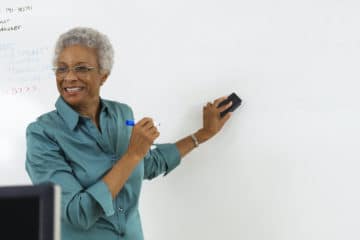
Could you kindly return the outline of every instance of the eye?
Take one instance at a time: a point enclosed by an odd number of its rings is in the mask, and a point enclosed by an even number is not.
[[[68,67],[64,66],[59,66],[61,67],[56,67],[55,70],[56,73],[66,73],[68,71]]]
[[[81,66],[75,66],[74,68],[75,72],[81,73],[85,73],[89,71],[90,71],[91,67],[90,69],[89,67],[80,65]]]

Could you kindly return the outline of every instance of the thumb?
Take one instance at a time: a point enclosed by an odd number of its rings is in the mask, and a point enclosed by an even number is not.
[[[231,118],[232,114],[232,112],[228,112],[221,120],[222,124],[224,124]]]

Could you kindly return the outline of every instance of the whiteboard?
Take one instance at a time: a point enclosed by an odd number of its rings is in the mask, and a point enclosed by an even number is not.
[[[2,0],[0,4],[0,102],[2,113],[0,129],[0,185],[31,183],[24,169],[25,153],[25,127],[41,114],[53,109],[58,95],[53,74],[50,69],[53,47],[59,34],[75,26],[93,27],[108,35],[115,48],[115,62],[113,71],[101,91],[101,96],[129,104],[138,119],[148,115],[161,124],[159,142],[173,142],[196,131],[202,123],[201,109],[206,102],[235,91],[244,101],[242,108],[234,114],[221,133],[189,154],[178,168],[167,176],[144,182],[140,204],[145,238],[151,240],[176,239],[279,240],[360,239],[360,224],[359,159],[360,113],[359,109],[360,49],[360,5],[358,1],[312,0],[295,1],[275,0],[237,1],[233,0],[133,1],[38,1]]]

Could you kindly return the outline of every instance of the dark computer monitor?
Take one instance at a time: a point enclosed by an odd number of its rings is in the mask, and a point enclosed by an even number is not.
[[[5,240],[11,239],[42,240],[60,240],[60,187],[55,185],[45,184],[46,185],[24,186],[12,186],[0,187],[0,224],[1,228],[0,235],[0,239]]]

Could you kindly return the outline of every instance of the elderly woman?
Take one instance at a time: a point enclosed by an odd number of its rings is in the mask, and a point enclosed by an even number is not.
[[[218,108],[217,105],[227,97],[221,97],[203,108],[203,127],[196,132],[172,144],[157,144],[155,149],[150,148],[159,133],[151,118],[145,117],[133,126],[126,126],[126,120],[133,119],[133,113],[128,105],[100,98],[100,89],[109,76],[113,63],[113,49],[107,37],[94,29],[86,28],[74,28],[60,36],[55,47],[54,66],[57,87],[60,95],[55,105],[56,109],[41,116],[26,129],[27,145],[26,170],[34,184],[49,182],[60,185],[62,189],[62,239],[90,240],[94,239],[111,240],[125,239],[140,240],[143,236],[138,207],[139,196],[143,179],[151,179],[163,173],[167,174],[176,167],[187,153],[219,132],[230,117],[230,113],[221,119],[219,113],[230,107],[231,103]]]

